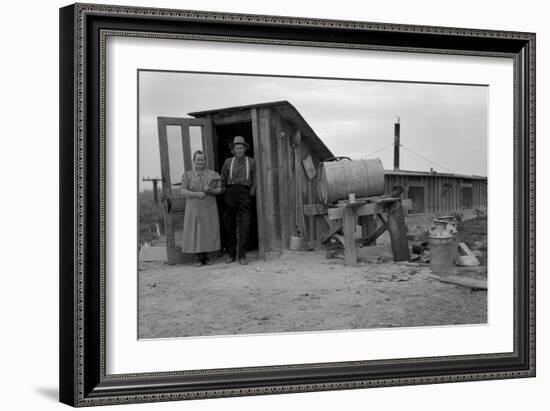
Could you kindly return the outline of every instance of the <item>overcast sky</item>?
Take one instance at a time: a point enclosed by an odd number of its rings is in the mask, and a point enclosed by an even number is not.
[[[293,78],[141,71],[139,80],[140,189],[152,188],[151,183],[141,182],[143,176],[160,177],[160,165],[156,116],[187,117],[189,112],[283,100],[290,102],[335,155],[354,158],[379,157],[386,169],[393,169],[393,155],[394,123],[397,116],[401,119],[401,148],[400,169],[427,171],[432,167],[435,171],[487,176],[487,105],[488,89],[484,86],[451,85]],[[383,150],[370,154],[386,146]]]

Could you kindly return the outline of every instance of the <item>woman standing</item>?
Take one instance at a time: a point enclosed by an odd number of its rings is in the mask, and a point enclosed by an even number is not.
[[[182,253],[195,253],[198,261],[194,264],[198,267],[209,263],[207,253],[220,250],[219,218],[215,195],[221,194],[220,174],[206,168],[206,159],[204,153],[199,150],[193,154],[194,169],[184,173],[181,184],[181,192],[186,199],[183,232]]]

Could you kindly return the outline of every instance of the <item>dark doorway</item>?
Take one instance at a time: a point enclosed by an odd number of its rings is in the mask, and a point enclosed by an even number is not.
[[[461,199],[462,199],[461,203],[461,207],[467,209],[472,208],[473,204],[473,191],[472,186],[462,186],[461,189]]]
[[[235,136],[242,136],[250,146],[246,154],[248,157],[254,157],[254,153],[252,129],[252,124],[250,120],[245,122],[236,123],[220,126],[216,126],[215,130],[217,138],[217,143],[215,146],[216,171],[221,172],[224,160],[232,156],[229,145],[233,140]],[[248,247],[249,250],[256,250],[259,248],[258,243],[258,234],[257,211],[255,201],[252,208],[252,214]],[[222,231],[221,236],[222,249],[226,250],[226,243],[225,239],[226,235],[225,228],[223,224],[225,220],[224,215],[224,207],[223,196],[218,196],[218,206]]]
[[[422,186],[409,186],[408,191],[408,198],[412,200],[412,208],[409,212],[409,214],[421,214],[426,212],[425,207],[425,188]]]

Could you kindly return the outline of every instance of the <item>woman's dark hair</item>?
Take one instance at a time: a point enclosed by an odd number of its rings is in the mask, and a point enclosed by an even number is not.
[[[206,159],[206,157],[203,151],[199,150],[198,150],[194,152],[193,157],[193,161],[197,160],[196,159],[196,156],[199,155],[203,155]]]

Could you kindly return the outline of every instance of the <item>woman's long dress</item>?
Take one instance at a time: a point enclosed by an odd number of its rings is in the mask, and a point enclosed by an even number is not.
[[[195,253],[216,251],[220,249],[219,215],[215,196],[209,194],[204,199],[192,198],[187,198],[186,201],[183,230],[182,252],[187,253]],[[211,170],[206,169],[203,171],[192,170],[185,173],[182,177],[181,189],[198,192],[203,192],[213,180],[221,178],[219,174]]]

